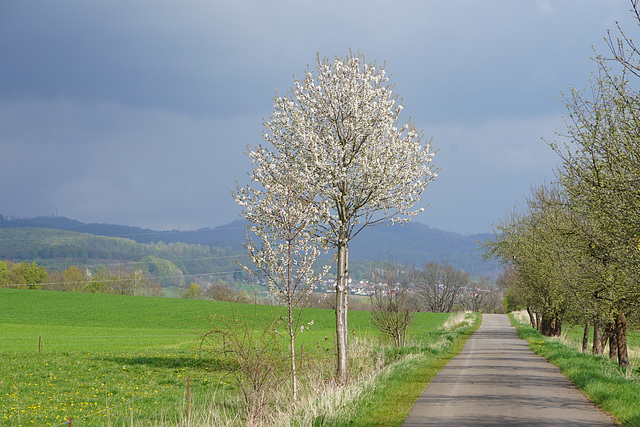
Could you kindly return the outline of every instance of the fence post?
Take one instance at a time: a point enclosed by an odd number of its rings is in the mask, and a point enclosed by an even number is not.
[[[302,343],[300,347],[299,364],[299,368],[300,372],[302,372],[303,354],[303,345]]]
[[[190,376],[187,376],[187,419],[189,422],[190,418],[190,409],[191,405],[190,386]]]

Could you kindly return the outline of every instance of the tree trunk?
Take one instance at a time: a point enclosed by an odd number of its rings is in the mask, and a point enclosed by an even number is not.
[[[599,319],[594,322],[593,345],[593,354],[598,354],[598,355],[603,353],[602,340],[602,325]]]
[[[557,337],[561,336],[562,324],[560,319],[556,316],[554,316],[551,323],[550,332],[552,337]]]
[[[583,335],[582,344],[582,352],[586,354],[588,347],[588,337],[590,325],[590,321],[587,320],[585,323]]]
[[[537,330],[535,314],[532,310],[531,307],[527,306],[527,312],[529,316],[530,321],[532,328],[536,328]]]
[[[543,315],[541,320],[540,331],[543,336],[552,336],[552,324],[553,318],[547,315]]]
[[[290,343],[290,358],[292,374],[293,400],[297,401],[298,390],[297,377],[295,358],[295,334],[293,320],[293,308],[290,300],[289,299],[288,316],[288,328]],[[291,295],[288,296],[291,298]]]
[[[336,336],[337,358],[337,379],[340,384],[345,384],[347,380],[348,370],[348,279],[349,275],[348,260],[348,243],[347,239],[341,236],[338,246],[337,263],[336,300],[336,306],[335,310],[336,318]]]
[[[298,390],[297,377],[295,358],[295,337],[293,313],[294,305],[293,297],[294,298],[292,285],[293,277],[292,266],[293,259],[292,238],[287,241],[287,249],[288,253],[287,258],[288,262],[286,276],[286,290],[288,314],[288,328],[290,344],[290,359],[291,367],[293,400],[297,401]]]
[[[618,360],[619,366],[627,368],[629,367],[629,361],[627,349],[626,328],[626,316],[624,312],[622,312],[616,317],[616,322],[615,328],[616,332],[618,355]]]
[[[604,326],[602,338],[602,343],[603,353],[609,339],[612,333],[612,324],[607,322],[606,326]]]
[[[609,349],[609,359],[615,359],[617,356],[618,349],[618,345],[617,336],[615,328],[615,324],[609,324],[608,327]]]

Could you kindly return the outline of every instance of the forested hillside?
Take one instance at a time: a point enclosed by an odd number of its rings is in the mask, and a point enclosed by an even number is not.
[[[242,271],[235,261],[244,255],[239,253],[232,254],[229,250],[203,245],[193,245],[180,242],[138,243],[132,239],[117,237],[108,237],[57,229],[26,227],[0,229],[0,259],[19,261],[33,261],[52,270],[63,270],[71,266],[117,265],[138,267],[159,279],[160,284],[167,286],[179,285],[192,280],[193,276],[213,280],[235,275],[242,275]]]
[[[110,237],[124,237],[140,243],[162,242],[167,243],[178,242],[226,248],[239,252],[243,250],[244,234],[244,224],[240,221],[235,221],[227,225],[213,228],[207,228],[191,231],[181,231],[177,230],[167,231],[160,231],[131,226],[95,223],[84,223],[79,221],[57,216],[46,216],[30,218],[7,218],[0,214],[0,228],[46,228],[57,229]]]
[[[222,226],[191,231],[158,231],[127,226],[104,224],[88,224],[62,217],[53,216],[27,219],[17,218],[8,218],[0,216],[0,258],[19,260],[37,260],[52,266],[58,264],[62,266],[72,263],[87,263],[111,260],[137,261],[146,256],[154,256],[172,260],[191,274],[224,269],[238,270],[235,258],[244,256],[245,227],[241,220]],[[442,231],[417,222],[412,222],[404,225],[372,227],[364,231],[351,242],[350,252],[353,276],[358,277],[366,273],[368,261],[391,258],[400,263],[408,263],[420,267],[427,263],[448,261],[455,267],[474,275],[494,276],[500,270],[496,260],[484,261],[477,242],[486,239],[490,235],[478,235],[466,236],[451,232]],[[61,230],[76,232],[64,234]]]
[[[440,262],[448,261],[455,267],[474,275],[488,275],[493,276],[499,268],[499,263],[494,260],[484,261],[479,246],[479,241],[489,238],[490,234],[482,234],[467,236],[451,232],[439,230],[417,222],[410,222],[404,225],[390,226],[378,226],[364,231],[353,240],[350,247],[350,252],[355,259],[386,259],[390,257],[397,258],[397,262],[414,264],[419,268],[430,262]]]

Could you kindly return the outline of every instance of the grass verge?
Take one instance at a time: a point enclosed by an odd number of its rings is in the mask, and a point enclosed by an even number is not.
[[[591,400],[599,407],[614,417],[624,426],[640,426],[640,373],[640,369],[631,369],[627,370],[619,367],[615,361],[611,361],[606,357],[581,352],[557,338],[543,337],[538,331],[527,324],[521,323],[510,314],[511,322],[517,330],[520,337],[530,342],[529,346],[534,352],[560,368],[561,372],[567,377]]]

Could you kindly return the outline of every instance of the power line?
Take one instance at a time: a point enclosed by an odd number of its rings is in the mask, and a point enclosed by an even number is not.
[[[157,257],[160,261],[179,262],[209,260],[220,260],[234,258],[239,259],[248,257],[248,254],[240,254],[215,256],[192,258],[174,259]],[[110,266],[122,266],[120,265],[129,266],[139,264],[145,265],[154,262],[154,260],[145,261],[139,260],[137,261],[104,262]],[[60,262],[47,262],[47,259],[38,259],[48,266],[55,266],[68,265],[69,262],[62,263]],[[28,262],[31,260],[24,260],[16,263],[24,262]],[[83,266],[86,264],[79,263]],[[97,266],[93,263],[93,267]],[[72,262],[71,265],[75,265]]]
[[[124,338],[179,338],[193,336],[193,334],[180,334],[176,335],[139,335],[115,336],[117,335],[101,336],[98,335],[94,336],[47,336],[43,337],[47,340],[68,339],[101,339]],[[32,339],[40,337],[37,334],[32,336],[11,336],[10,339]]]
[[[108,279],[104,280],[100,279],[83,281],[65,282],[32,283],[14,284],[10,284],[0,285],[0,288],[5,288],[29,286],[43,286],[66,285],[85,285],[95,283],[107,283],[130,282],[135,282],[136,278],[115,279]],[[161,276],[155,277],[156,280],[165,279],[189,277],[194,277],[211,276],[237,273],[239,270],[232,271],[209,273],[188,274],[169,276]]]
[[[160,235],[206,233],[231,230],[244,229],[244,226],[239,226],[235,227],[218,227],[209,229],[191,230],[184,230],[156,231],[141,233],[119,234],[110,235],[104,234],[98,234],[85,231],[61,229],[57,228],[41,227],[4,227],[0,228],[0,233],[4,230],[21,230],[24,232],[25,228],[41,230],[52,230],[55,232],[59,232],[80,234],[86,236],[113,238],[128,238],[142,236]],[[20,236],[25,239],[41,239],[43,236]],[[183,242],[171,242],[167,243],[184,243],[190,245],[203,245],[203,243],[195,243],[195,244]],[[154,243],[160,243],[161,241],[156,242],[147,242],[149,243],[136,242],[136,243],[148,245]],[[10,238],[5,238],[0,235],[0,240],[13,240]]]

